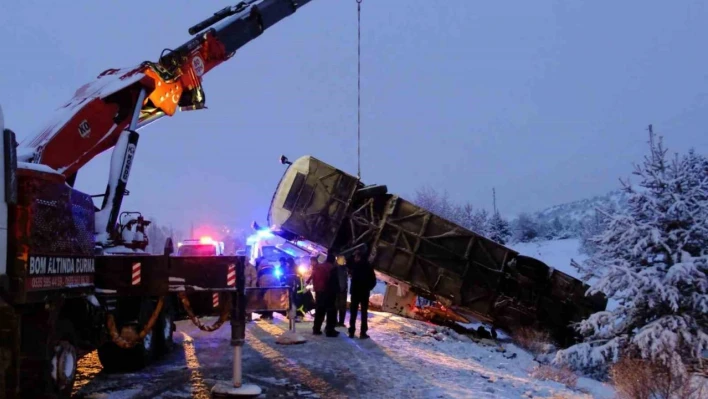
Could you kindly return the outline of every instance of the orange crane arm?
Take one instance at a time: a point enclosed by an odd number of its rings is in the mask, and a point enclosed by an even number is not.
[[[193,38],[174,50],[165,49],[157,62],[147,61],[133,68],[105,70],[96,80],[79,88],[72,99],[59,109],[57,117],[40,133],[23,141],[18,150],[18,160],[46,165],[60,172],[73,184],[75,173],[97,155],[115,146],[124,130],[135,131],[161,117],[174,115],[179,110],[185,111],[205,108],[205,98],[201,83],[204,75],[217,66],[231,58],[238,49],[259,36],[267,29],[293,13],[312,0],[248,0],[222,9],[209,18],[190,28],[189,32]]]

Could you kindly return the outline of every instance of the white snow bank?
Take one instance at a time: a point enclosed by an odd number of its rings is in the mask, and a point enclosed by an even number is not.
[[[420,321],[378,312],[371,312],[376,316],[371,320],[369,333],[378,347],[395,362],[392,366],[381,360],[377,365],[377,372],[383,375],[397,375],[395,383],[412,387],[423,382],[432,390],[423,397],[434,397],[485,398],[551,397],[555,395],[566,398],[612,398],[614,393],[612,388],[599,382],[585,378],[578,378],[578,388],[569,388],[557,382],[537,380],[529,374],[538,364],[530,354],[512,344],[494,345],[479,344],[447,328]],[[404,374],[394,368],[402,366],[414,372]]]

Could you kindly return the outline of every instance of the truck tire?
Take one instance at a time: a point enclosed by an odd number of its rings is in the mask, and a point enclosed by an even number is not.
[[[51,397],[59,399],[67,399],[71,397],[76,377],[78,354],[76,346],[76,337],[73,325],[68,319],[58,319],[53,331],[47,331],[45,323],[35,324],[41,320],[33,318],[24,323],[22,339],[29,341],[23,342],[23,349],[31,347],[35,350],[23,350],[24,354],[21,365],[20,379],[21,393],[22,397]]]
[[[163,309],[154,328],[155,332],[155,349],[158,356],[164,355],[172,351],[174,347],[173,334],[175,327],[174,321],[175,321],[174,301],[172,297],[164,299],[165,301]]]
[[[16,390],[15,377],[16,373],[14,361],[16,360],[18,350],[19,331],[17,323],[17,315],[12,306],[0,298],[0,334],[0,398],[10,398],[14,396],[12,393]]]
[[[110,372],[128,371],[128,372],[140,370],[152,362],[155,356],[155,325],[147,333],[143,339],[138,342],[131,348],[122,348],[112,342],[107,343],[98,348],[98,353],[99,359],[105,371]],[[133,323],[131,324],[117,322],[117,327],[120,332],[127,328],[130,332],[130,335],[138,335],[148,321],[155,307],[153,301],[149,299],[143,299],[140,304],[140,308],[137,319],[138,321],[137,325]]]
[[[54,344],[53,353],[51,353],[51,371],[50,375],[52,379],[53,391],[61,398],[70,398],[76,378],[78,358],[78,354],[73,337],[73,326],[69,323],[69,329],[64,329],[60,331],[69,332],[69,334],[64,336]]]

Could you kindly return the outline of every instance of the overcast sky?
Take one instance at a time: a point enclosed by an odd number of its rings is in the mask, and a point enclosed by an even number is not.
[[[500,211],[509,215],[601,194],[618,187],[618,178],[629,176],[632,164],[646,153],[647,125],[652,122],[671,150],[708,152],[708,9],[703,1],[576,1],[364,0],[362,6],[362,173],[365,183],[387,184],[390,190],[405,196],[426,184],[449,192],[452,199],[490,208],[492,187],[496,187]],[[274,27],[204,78],[208,109],[166,118],[142,130],[123,210],[140,210],[176,227],[221,223],[245,225],[253,220],[264,222],[272,194],[285,168],[277,162],[282,153],[293,159],[309,153],[356,175],[356,0],[315,0]],[[0,7],[0,98],[7,124],[22,138],[36,134],[74,91],[106,69],[137,65],[144,60],[156,60],[163,48],[174,48],[188,40],[187,28],[230,3],[216,0],[120,1],[72,0],[68,2],[3,1]],[[110,155],[107,151],[78,174],[77,187],[92,194],[105,190]]]

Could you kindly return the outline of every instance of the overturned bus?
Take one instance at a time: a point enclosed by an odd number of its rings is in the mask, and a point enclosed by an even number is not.
[[[289,165],[273,195],[267,222],[288,240],[305,239],[327,248],[334,254],[346,254],[357,248],[363,249],[376,271],[387,279],[399,282],[418,295],[472,315],[479,320],[511,332],[520,327],[533,327],[548,331],[561,346],[569,345],[579,340],[571,325],[606,307],[607,299],[602,295],[586,296],[587,284],[548,266],[539,260],[526,256],[430,212],[388,191],[384,185],[365,186],[358,178],[311,156],[303,156],[292,163],[283,157],[280,161]]]

